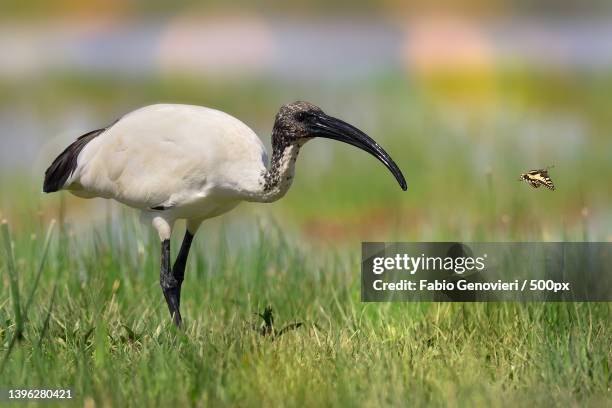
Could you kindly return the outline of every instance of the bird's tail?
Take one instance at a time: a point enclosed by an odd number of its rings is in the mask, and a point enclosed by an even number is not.
[[[69,178],[73,173],[77,166],[77,160],[79,155],[82,150],[89,142],[108,128],[102,128],[87,133],[81,136],[64,150],[53,162],[46,171],[43,186],[43,192],[48,193],[55,192],[63,188]]]

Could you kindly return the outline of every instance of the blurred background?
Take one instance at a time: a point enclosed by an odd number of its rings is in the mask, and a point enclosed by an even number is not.
[[[363,129],[388,150],[408,179],[408,191],[403,193],[384,167],[360,150],[318,139],[306,145],[298,161],[296,181],[286,198],[272,205],[242,205],[238,214],[212,222],[236,224],[270,217],[313,243],[353,243],[365,240],[611,240],[612,150],[612,5],[603,1],[561,6],[558,2],[469,1],[430,5],[397,1],[307,2],[181,2],[100,0],[84,2],[71,0],[48,2],[4,0],[0,20],[0,217],[9,219],[14,228],[60,216],[59,207],[65,208],[66,219],[77,228],[119,217],[124,210],[103,200],[79,200],[66,194],[45,196],[40,192],[44,170],[65,146],[84,132],[104,126],[130,110],[157,102],[199,104],[227,111],[253,128],[267,145],[275,113],[283,103],[305,99]],[[558,191],[534,190],[518,180],[520,172],[549,166]]]

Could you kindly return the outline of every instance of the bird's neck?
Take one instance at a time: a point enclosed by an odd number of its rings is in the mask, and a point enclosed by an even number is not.
[[[273,202],[283,197],[289,189],[293,181],[295,169],[295,164],[300,148],[300,144],[287,144],[275,143],[273,138],[273,150],[272,155],[268,169],[263,173],[260,179],[258,191],[250,197],[252,201],[263,202]]]
[[[293,181],[295,170],[295,163],[301,147],[308,139],[297,140],[288,136],[291,129],[287,129],[283,126],[283,122],[279,120],[278,114],[273,127],[271,140],[272,144],[272,154],[268,168],[259,177],[255,191],[250,191],[246,199],[249,201],[262,202],[273,202],[283,197],[289,189]]]

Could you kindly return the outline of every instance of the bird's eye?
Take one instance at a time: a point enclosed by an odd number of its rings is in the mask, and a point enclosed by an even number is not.
[[[302,122],[306,120],[307,116],[306,112],[300,111],[302,112],[297,112],[294,116],[294,117],[297,121]]]

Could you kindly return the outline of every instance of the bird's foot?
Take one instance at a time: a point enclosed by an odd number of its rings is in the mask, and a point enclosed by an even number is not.
[[[173,287],[166,288],[162,287],[163,293],[170,313],[174,323],[178,327],[182,327],[182,318],[180,312],[180,286],[171,286]]]

